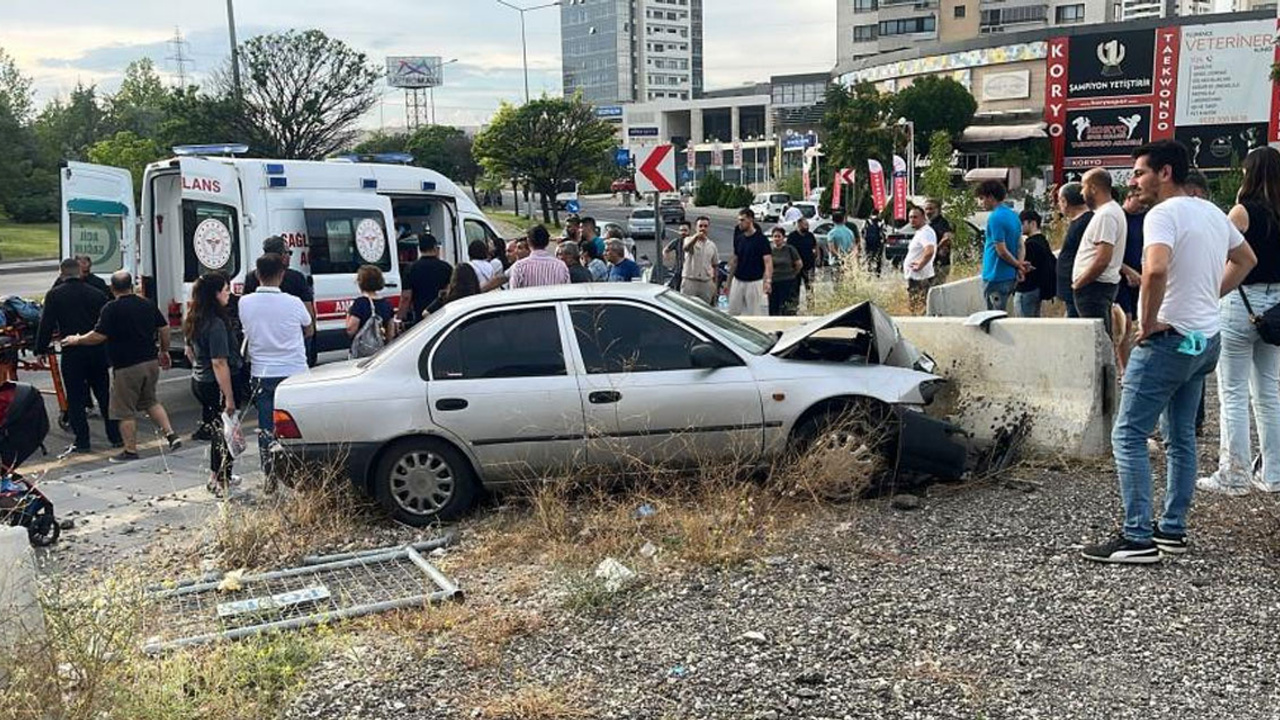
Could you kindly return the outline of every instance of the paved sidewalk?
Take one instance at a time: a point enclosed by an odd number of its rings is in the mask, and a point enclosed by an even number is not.
[[[74,527],[63,531],[60,542],[42,553],[52,562],[50,569],[78,571],[93,567],[103,567],[166,538],[173,538],[175,551],[186,545],[204,526],[206,519],[218,508],[218,501],[207,491],[209,443],[185,440],[183,447],[174,452],[144,449],[141,460],[79,472],[58,472],[56,461],[49,472],[28,475],[54,503],[57,518],[74,520]],[[247,452],[236,461],[236,472],[243,477],[242,491],[261,497],[263,479],[256,442],[251,442]]]

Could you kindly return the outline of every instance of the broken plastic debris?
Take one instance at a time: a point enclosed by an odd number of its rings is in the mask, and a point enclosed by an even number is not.
[[[598,566],[595,573],[595,577],[604,581],[605,589],[611,592],[617,592],[637,578],[636,573],[614,558],[606,557]]]
[[[636,517],[642,518],[651,516],[657,513],[657,509],[651,503],[644,503],[638,507],[635,513]]]
[[[220,592],[233,592],[241,590],[243,586],[241,580],[245,572],[243,568],[226,573],[218,585],[217,590]]]

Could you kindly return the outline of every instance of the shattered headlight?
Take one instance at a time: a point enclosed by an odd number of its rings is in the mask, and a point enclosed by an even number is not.
[[[936,366],[936,362],[927,354],[922,352],[914,364],[913,369],[922,372],[933,374],[935,374]]]

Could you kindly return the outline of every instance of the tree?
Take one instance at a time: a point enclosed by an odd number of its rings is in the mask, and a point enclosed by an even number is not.
[[[367,138],[352,148],[352,152],[359,155],[401,152],[407,152],[408,135],[404,133],[390,133],[380,130],[374,132]]]
[[[177,145],[218,143],[249,140],[244,136],[239,136],[236,129],[239,125],[237,105],[231,97],[204,93],[196,85],[183,88],[174,88],[167,93],[162,108],[162,118],[156,130],[155,139],[160,148],[167,149]]]
[[[928,141],[937,130],[945,130],[953,140],[959,136],[970,124],[977,109],[977,102],[965,87],[951,77],[929,75],[917,79],[908,87],[898,92],[893,98],[893,104],[896,114],[913,122],[918,137]],[[921,150],[930,151],[927,146]]]
[[[143,174],[147,165],[162,159],[167,155],[167,151],[154,140],[149,138],[141,138],[129,131],[120,131],[110,138],[99,141],[89,148],[88,154],[89,162],[127,169],[132,173],[135,195],[140,196]]]
[[[554,203],[548,205],[548,199],[553,201],[562,180],[580,178],[615,143],[614,130],[610,125],[597,119],[593,108],[577,96],[569,98],[543,97],[518,107],[504,103],[491,120],[490,125],[475,138],[473,151],[485,168],[509,178],[524,178],[541,194],[544,222],[551,222]]]
[[[895,134],[891,125],[894,120],[892,97],[880,93],[871,82],[862,82],[849,89],[837,84],[828,87],[822,124],[826,134],[824,149],[830,168],[855,168],[857,183],[844,197],[846,206],[858,209],[869,188],[867,159],[878,159],[883,163],[893,154]],[[829,186],[824,193],[823,203],[829,203],[832,190]],[[884,166],[891,168],[891,163]]]
[[[149,58],[143,58],[129,64],[125,72],[125,77],[117,93],[107,99],[108,124],[116,131],[126,131],[136,135],[149,138],[154,136],[164,118],[166,105],[169,95]]]
[[[19,124],[25,124],[30,118],[33,110],[32,93],[32,81],[18,69],[15,61],[0,47],[0,101]]]
[[[474,183],[479,174],[479,167],[472,156],[472,142],[461,129],[448,126],[429,125],[420,128],[408,137],[405,149],[415,157],[415,164],[435,170],[458,182],[464,182],[472,186],[474,192]]]
[[[355,124],[377,101],[375,85],[382,73],[368,61],[368,57],[318,30],[292,31],[255,37],[240,45],[239,54],[243,68],[243,96],[239,126],[254,150],[268,157],[300,159],[320,159],[352,143],[357,133]],[[235,90],[230,73],[223,71],[216,76],[215,83],[220,95],[234,98]]]
[[[941,205],[943,215],[949,218],[954,232],[953,249],[959,256],[972,257],[978,249],[975,242],[976,235],[966,221],[977,211],[978,204],[970,189],[963,185],[957,186],[953,183],[952,162],[954,153],[950,136],[946,131],[938,130],[930,136],[930,152],[927,165],[921,177],[920,187],[927,197],[937,200]]]
[[[95,87],[78,84],[66,102],[56,99],[50,102],[37,118],[34,127],[43,159],[54,166],[65,160],[86,160],[88,148],[102,136],[105,115],[98,102]]]

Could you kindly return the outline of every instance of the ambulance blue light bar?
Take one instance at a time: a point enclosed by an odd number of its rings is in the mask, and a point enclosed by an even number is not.
[[[384,153],[346,154],[334,156],[328,159],[333,160],[364,163],[393,164],[408,165],[414,161],[414,157],[409,153],[397,152],[388,152]]]
[[[281,163],[267,163],[265,166],[265,173],[268,175],[285,175],[285,166]]]
[[[282,188],[287,187],[287,178],[280,176],[274,176],[269,178],[269,188]]]
[[[249,153],[249,146],[245,144],[224,143],[222,144],[199,144],[172,146],[172,150],[175,155],[181,157],[215,155],[237,155]]]

